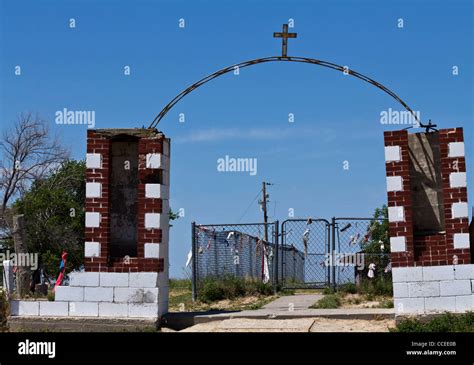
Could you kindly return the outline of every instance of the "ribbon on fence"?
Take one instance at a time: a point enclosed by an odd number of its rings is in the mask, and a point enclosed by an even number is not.
[[[264,247],[263,262],[263,271],[262,282],[265,284],[269,282],[270,278],[269,268],[267,255],[266,251],[266,247]]]
[[[63,280],[66,267],[68,253],[65,251],[64,250],[61,256],[60,271],[60,272],[55,284],[53,291],[54,292],[57,286],[60,286]]]
[[[193,255],[192,249],[191,248],[187,256],[187,258],[186,265],[184,266],[188,267],[190,264],[192,259],[192,255]]]
[[[308,254],[309,237],[310,233],[310,229],[308,227],[303,234],[303,238],[304,252],[306,258]]]

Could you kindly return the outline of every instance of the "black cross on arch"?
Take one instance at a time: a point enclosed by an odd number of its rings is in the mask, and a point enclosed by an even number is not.
[[[273,37],[278,38],[282,38],[282,57],[287,57],[287,44],[288,38],[297,38],[297,33],[288,33],[288,24],[283,24],[283,31],[281,32],[275,32],[273,33]]]

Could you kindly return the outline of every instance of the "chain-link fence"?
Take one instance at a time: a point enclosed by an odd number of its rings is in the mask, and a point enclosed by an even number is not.
[[[360,285],[369,278],[391,279],[391,272],[388,227],[387,219],[365,218],[334,218],[330,220],[310,219],[290,219],[282,222],[280,234],[278,221],[273,223],[221,224],[200,225],[193,223],[192,230],[193,295],[195,299],[201,283],[208,278],[217,279],[229,276],[257,281],[273,285],[275,290],[279,287],[283,289],[336,287],[348,283]]]
[[[199,225],[192,224],[193,280],[193,295],[195,299],[201,283],[208,278],[222,278],[228,276],[258,281],[268,284],[276,285],[277,272],[276,262],[277,250],[278,222],[272,223],[228,224]]]

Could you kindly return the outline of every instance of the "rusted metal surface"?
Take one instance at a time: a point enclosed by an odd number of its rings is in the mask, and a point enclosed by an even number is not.
[[[288,24],[283,24],[283,31],[281,32],[274,32],[273,35],[274,38],[282,38],[282,57],[287,57],[287,48],[288,38],[297,38],[297,33],[288,33]]]

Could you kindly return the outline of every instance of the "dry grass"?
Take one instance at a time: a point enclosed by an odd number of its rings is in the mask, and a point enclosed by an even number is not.
[[[183,311],[187,312],[198,311],[233,311],[259,309],[266,304],[278,298],[278,296],[273,296],[253,295],[231,299],[226,299],[209,303],[205,303],[200,301],[192,302],[192,292],[189,286],[185,285],[181,286],[177,285],[171,285],[169,293],[169,308],[170,312],[178,312]]]
[[[389,296],[379,295],[352,294],[351,294],[348,294],[341,296],[341,304],[340,308],[346,309],[359,308],[389,308],[393,307],[393,298]]]

